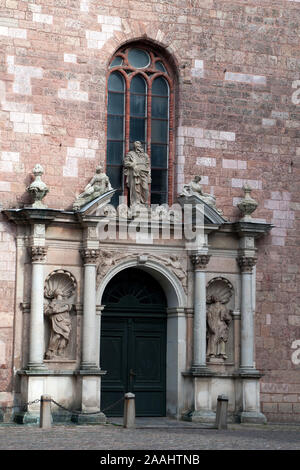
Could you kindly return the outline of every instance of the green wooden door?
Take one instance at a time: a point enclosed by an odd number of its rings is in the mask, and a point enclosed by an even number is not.
[[[101,368],[108,372],[102,379],[101,408],[104,410],[124,396],[126,392],[133,392],[136,396],[136,416],[165,416],[166,412],[166,302],[164,294],[158,283],[150,276],[142,271],[133,268],[122,272],[111,281],[105,292],[103,302],[106,306],[103,312],[101,331]],[[107,416],[123,416],[123,401],[120,404],[106,411]]]

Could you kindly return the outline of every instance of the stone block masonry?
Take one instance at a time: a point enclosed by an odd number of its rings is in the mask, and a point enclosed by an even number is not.
[[[300,340],[299,282],[300,146],[300,103],[291,96],[298,95],[300,2],[296,0],[236,0],[170,1],[85,0],[57,2],[25,0],[1,1],[0,24],[0,201],[4,208],[20,206],[28,201],[25,189],[28,177],[36,163],[41,163],[45,169],[44,180],[51,189],[44,202],[50,207],[70,209],[76,195],[81,192],[94,173],[97,163],[106,164],[106,83],[109,61],[118,48],[136,39],[162,47],[178,72],[175,99],[174,141],[171,146],[174,158],[174,173],[170,179],[174,198],[195,173],[201,176],[204,191],[215,195],[218,205],[231,222],[239,218],[238,202],[243,196],[243,186],[246,181],[253,186],[252,196],[260,203],[254,217],[275,225],[268,237],[258,242],[257,291],[255,322],[256,342],[256,367],[264,373],[262,381],[262,410],[272,420],[300,421],[299,399],[300,385],[299,366],[292,361],[294,341]],[[12,226],[1,218],[0,275],[0,292],[4,300],[0,317],[0,393],[11,395],[11,380],[14,356],[12,351],[15,266],[14,235]],[[271,384],[279,386],[274,392],[263,388]]]

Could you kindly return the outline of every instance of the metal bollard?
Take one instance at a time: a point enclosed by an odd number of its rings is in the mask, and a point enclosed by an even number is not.
[[[41,396],[40,407],[40,428],[45,429],[50,429],[52,425],[51,408],[51,396],[47,395],[43,395]]]
[[[123,427],[126,428],[134,428],[135,426],[135,396],[134,394],[129,392],[125,394],[124,411],[124,416]]]
[[[220,430],[221,429],[227,429],[227,417],[228,401],[228,397],[225,395],[219,395],[217,399],[216,423],[216,428]]]

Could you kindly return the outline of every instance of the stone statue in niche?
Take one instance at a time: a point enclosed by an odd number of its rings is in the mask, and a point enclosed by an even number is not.
[[[227,359],[226,348],[226,344],[228,340],[229,328],[232,318],[232,311],[226,306],[232,296],[233,290],[231,283],[223,278],[216,278],[209,282],[207,289],[207,299],[206,301],[208,306],[207,311],[207,354],[208,358],[219,358],[224,360]]]
[[[147,153],[145,153],[141,142],[137,141],[133,143],[134,150],[128,152],[124,159],[124,174],[126,177],[126,182],[129,189],[130,203],[130,207],[137,205],[148,206],[149,190],[149,185],[151,181],[151,173],[149,157]]]
[[[45,359],[52,359],[57,356],[59,357],[64,356],[67,345],[68,345],[71,331],[71,320],[70,313],[73,305],[72,298],[75,294],[76,282],[74,277],[66,271],[60,271],[58,270],[50,275],[46,280],[45,287],[45,297],[50,301],[45,307],[44,312],[45,316],[49,318],[50,324],[50,337],[47,350],[45,354]]]
[[[73,205],[74,212],[80,210],[82,206],[113,189],[111,185],[108,176],[101,170],[103,169],[101,165],[96,167],[96,172],[95,174],[82,193],[78,195]]]
[[[203,193],[201,183],[200,185],[201,178],[200,176],[196,175],[188,184],[184,185],[181,195],[189,197],[190,196],[195,195],[197,196],[207,204],[213,208],[221,215],[222,215],[222,211],[217,208],[216,205],[216,198],[212,195],[207,193]]]

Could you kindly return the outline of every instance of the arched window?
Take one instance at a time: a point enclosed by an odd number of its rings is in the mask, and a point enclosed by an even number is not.
[[[120,195],[126,193],[123,175],[123,160],[126,153],[133,148],[132,144],[137,140],[141,142],[151,161],[151,204],[172,203],[172,188],[170,187],[173,164],[172,157],[172,124],[171,120],[173,115],[170,111],[173,105],[173,84],[171,71],[167,62],[163,57],[150,48],[138,45],[121,48],[112,58],[109,68],[107,92],[107,150],[106,171],[114,188],[118,190],[114,197],[114,204],[118,203]]]

